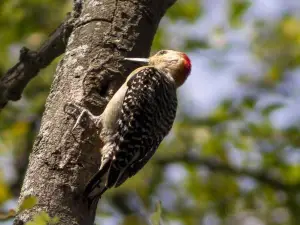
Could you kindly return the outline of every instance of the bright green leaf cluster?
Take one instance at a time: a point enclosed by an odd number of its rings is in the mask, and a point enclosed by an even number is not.
[[[55,216],[56,217],[51,218],[46,212],[40,212],[40,213],[34,216],[32,220],[32,221],[27,222],[25,225],[54,225],[58,223],[59,222],[59,218]]]

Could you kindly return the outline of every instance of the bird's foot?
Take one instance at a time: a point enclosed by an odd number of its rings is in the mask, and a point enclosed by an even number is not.
[[[67,103],[64,107],[64,112],[69,115],[73,117],[76,121],[71,131],[73,135],[75,129],[80,126],[81,127],[85,128],[86,127],[90,127],[90,125],[98,129],[101,129],[101,118],[102,117],[93,115],[92,113],[83,107],[78,105],[74,103]]]

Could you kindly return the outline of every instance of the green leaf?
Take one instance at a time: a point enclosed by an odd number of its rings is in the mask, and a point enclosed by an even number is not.
[[[147,224],[147,218],[142,218],[141,216],[135,215],[129,215],[127,216],[123,219],[123,220],[121,224],[124,225],[132,225]]]
[[[52,218],[45,212],[43,211],[33,217],[32,221],[28,221],[25,225],[54,225],[58,223],[59,222],[59,218],[56,216]]]
[[[202,8],[199,0],[181,0],[183,1],[178,1],[168,10],[166,15],[174,22],[179,19],[184,20],[189,22],[193,22],[200,16],[202,12]]]
[[[55,216],[49,221],[50,223],[50,224],[54,225],[58,223],[59,221],[59,217]]]
[[[26,196],[22,203],[21,204],[19,208],[18,213],[19,213],[27,209],[33,208],[37,203],[38,201],[36,197],[34,196]]]
[[[203,49],[208,48],[208,44],[205,40],[193,39],[188,39],[185,41],[185,45],[184,49],[187,51],[193,50],[199,48]]]
[[[245,0],[235,0],[230,4],[231,6],[230,17],[230,21],[233,26],[237,26],[241,25],[241,18],[242,16],[246,11],[249,8],[250,4],[251,3]]]
[[[5,181],[4,177],[2,172],[4,171],[0,170],[0,205],[10,198],[11,196],[10,192],[10,188],[9,187]],[[0,140],[0,145],[1,143],[1,138]],[[1,150],[0,148],[0,152],[1,154]]]
[[[266,107],[262,110],[262,114],[267,116],[268,115],[274,111],[283,107],[285,106],[281,103],[276,103],[278,104],[271,104]]]
[[[156,207],[155,211],[151,216],[151,221],[153,225],[160,225],[160,221],[162,212],[161,201],[158,201],[156,205]]]

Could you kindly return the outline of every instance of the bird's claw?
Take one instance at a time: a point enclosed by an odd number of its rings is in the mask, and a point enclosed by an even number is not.
[[[95,116],[85,108],[73,103],[67,103],[64,107],[64,112],[73,117],[76,121],[71,131],[73,135],[75,129],[80,125],[82,127],[84,127],[90,124],[89,122],[92,121],[93,126],[97,127],[95,128],[100,128],[101,123],[100,122],[100,116]]]

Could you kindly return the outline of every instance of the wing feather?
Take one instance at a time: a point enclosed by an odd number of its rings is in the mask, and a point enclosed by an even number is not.
[[[108,174],[106,183],[107,187],[118,186],[124,182],[127,178],[136,174],[148,161],[152,157],[162,140],[169,132],[173,124],[176,114],[177,103],[176,92],[176,88],[175,84],[171,78],[159,71],[153,67],[146,67],[135,74],[127,83],[128,89],[124,98],[121,115],[117,122],[118,126],[114,141],[116,145],[113,154],[113,159]]]

